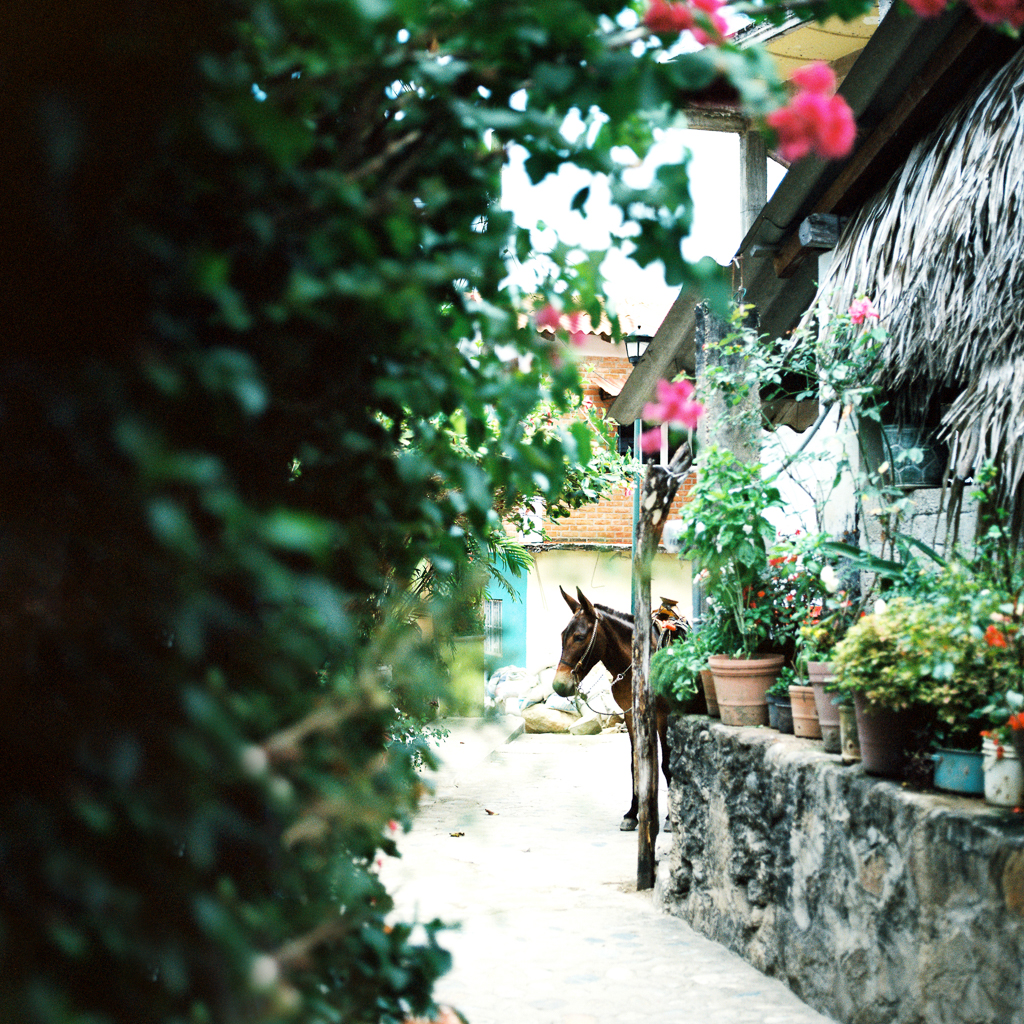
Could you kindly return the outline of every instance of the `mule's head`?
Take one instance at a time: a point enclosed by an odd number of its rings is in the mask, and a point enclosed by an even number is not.
[[[552,685],[555,693],[563,697],[571,697],[576,691],[578,682],[598,660],[594,648],[597,628],[598,612],[577,587],[577,601],[560,588],[560,592],[574,614],[561,634],[562,650]]]

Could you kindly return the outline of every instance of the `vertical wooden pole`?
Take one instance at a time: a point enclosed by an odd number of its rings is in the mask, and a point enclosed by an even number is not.
[[[657,718],[650,686],[649,668],[651,652],[651,563],[674,497],[692,462],[689,445],[682,445],[667,467],[650,465],[645,477],[634,541],[634,554],[632,567],[634,598],[633,604],[634,626],[632,645],[632,702],[634,733],[634,770],[639,798],[637,890],[653,889],[656,869],[655,844],[659,828],[657,752]]]
[[[767,152],[763,136],[757,130],[750,130],[739,134],[740,150],[740,183],[742,235],[745,237],[767,202]]]

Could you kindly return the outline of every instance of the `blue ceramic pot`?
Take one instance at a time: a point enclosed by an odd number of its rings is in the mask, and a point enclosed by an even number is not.
[[[934,778],[934,785],[938,788],[948,791],[980,796],[984,794],[984,779],[982,765],[982,751],[940,749],[931,756],[935,763]]]

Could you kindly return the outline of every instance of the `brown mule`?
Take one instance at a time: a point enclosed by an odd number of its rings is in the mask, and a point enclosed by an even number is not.
[[[633,759],[634,737],[632,698],[631,646],[634,627],[633,617],[600,604],[592,604],[577,587],[577,601],[560,588],[560,592],[574,615],[561,634],[562,650],[553,681],[553,688],[560,696],[571,697],[576,693],[579,683],[596,664],[602,663],[613,676],[611,692],[616,703],[623,711],[631,749],[632,802],[620,825],[622,831],[632,831],[638,827],[638,797]],[[655,707],[661,751],[661,766],[667,785],[670,780],[667,734],[668,705],[664,698],[656,697]],[[661,636],[652,624],[652,646],[658,647]]]

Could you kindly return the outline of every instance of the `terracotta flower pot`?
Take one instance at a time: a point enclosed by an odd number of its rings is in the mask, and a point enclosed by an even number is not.
[[[723,724],[735,726],[748,726],[767,725],[769,721],[766,694],[782,667],[785,659],[783,655],[767,655],[750,658],[738,658],[722,655],[709,657],[709,666],[713,674],[719,712]]]
[[[719,717],[720,714],[717,699],[714,678],[712,671],[708,668],[699,670],[703,684],[705,699],[707,707],[707,712],[710,717]]]
[[[807,686],[790,685],[789,689],[793,718],[794,734],[799,737],[816,739],[821,738],[822,734],[817,715],[814,691],[813,687]]]
[[[842,748],[840,733],[839,708],[833,702],[833,694],[825,689],[835,681],[831,662],[808,662],[807,667],[811,685],[813,689],[816,709],[825,752],[839,753]]]

